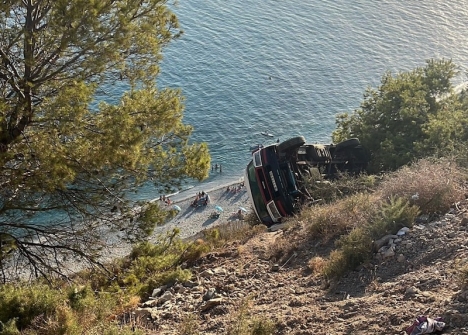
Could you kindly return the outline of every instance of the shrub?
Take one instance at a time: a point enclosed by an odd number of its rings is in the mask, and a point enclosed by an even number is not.
[[[308,268],[314,273],[323,273],[325,267],[327,263],[325,259],[322,257],[320,257],[316,256],[309,260],[308,264]]]
[[[0,321],[0,334],[5,335],[20,335],[20,333],[18,329],[16,324],[17,318],[16,318],[8,320],[4,325],[4,323]]]
[[[270,320],[258,318],[254,318],[252,322],[251,330],[249,334],[254,335],[270,335],[275,334],[276,327],[274,323]]]
[[[466,179],[466,174],[453,160],[445,159],[434,160],[432,159],[423,159],[392,173],[387,175],[379,189],[383,199],[389,199],[392,197],[400,197],[409,200],[411,204],[417,205],[423,213],[434,213],[448,210],[453,203],[464,199],[464,190],[462,186]]]
[[[372,246],[373,240],[389,233],[396,233],[397,230],[405,226],[411,227],[419,211],[418,207],[410,204],[406,199],[401,198],[391,197],[389,201],[376,203],[368,208],[372,208],[372,212],[366,212],[365,220],[356,221],[356,225],[348,233],[341,235],[335,244],[338,249],[331,253],[329,260],[323,267],[323,272],[326,276],[331,277],[340,276],[347,271],[355,268],[372,257]],[[359,210],[368,210],[365,208],[359,208]],[[379,200],[374,197],[373,200]]]
[[[332,250],[330,254],[329,258],[326,264],[323,269],[323,275],[328,278],[337,278],[343,275],[349,268],[346,263],[346,259],[342,250]]]
[[[83,286],[81,287],[73,287],[69,289],[68,296],[68,300],[71,308],[77,311],[81,312],[89,308],[93,307],[98,303],[94,293],[89,286]]]
[[[199,325],[197,319],[197,318],[194,314],[190,314],[185,316],[184,316],[180,325],[179,334],[182,335],[198,335],[199,333]]]
[[[249,331],[248,319],[249,313],[248,313],[250,301],[248,298],[241,302],[237,310],[236,314],[232,316],[233,318],[227,330],[227,335],[247,335]]]
[[[391,196],[389,200],[381,202],[379,210],[375,212],[374,216],[368,226],[368,229],[372,237],[377,239],[387,234],[395,234],[401,227],[412,227],[414,222],[420,211],[418,206],[412,205],[410,203],[407,199],[395,196]]]
[[[187,247],[186,251],[181,255],[181,262],[186,262],[190,264],[192,263],[211,250],[211,246],[201,239],[197,239]]]
[[[40,315],[48,316],[53,314],[59,305],[63,303],[64,297],[59,291],[52,289],[45,285],[40,284],[26,285],[4,285],[0,287],[0,321],[5,323],[16,318],[16,325],[20,330],[25,328],[31,324],[31,321]]]
[[[234,317],[227,331],[227,335],[270,335],[275,334],[276,329],[275,325],[272,321],[264,319],[256,318],[251,318],[249,312],[249,308],[250,300],[248,297],[246,300],[242,301],[238,309],[238,311]]]
[[[257,225],[253,226],[246,222],[240,221],[232,221],[217,227],[219,234],[219,239],[226,242],[231,241],[237,240],[241,243],[245,242],[254,236],[258,234],[266,231],[266,226],[262,225]]]
[[[339,253],[336,254],[335,257],[331,257],[331,264],[325,267],[325,272],[327,272],[331,275],[340,275],[344,273],[348,270],[354,269],[354,268],[371,258],[372,254],[372,239],[368,231],[363,227],[359,227],[352,230],[349,234],[341,236],[340,240],[337,240],[336,245],[339,249]]]
[[[301,219],[310,223],[309,232],[312,236],[318,237],[325,240],[329,240],[346,233],[350,231],[355,227],[366,223],[374,212],[376,204],[376,197],[371,194],[365,193],[358,193],[337,201],[330,204],[319,206],[317,205],[303,210],[301,214]]]
[[[137,294],[141,296],[146,295],[155,287],[170,283],[177,281],[185,281],[191,278],[192,274],[189,270],[180,268],[180,266],[189,256],[200,252],[189,242],[184,242],[178,237],[179,231],[176,229],[160,237],[156,243],[143,242],[135,246],[132,250],[126,263],[123,264],[124,269],[119,278],[120,283],[127,287],[129,293]]]
[[[337,128],[332,135],[333,141],[338,142],[347,138],[356,137],[360,139],[362,145],[372,152],[372,159],[368,167],[370,172],[393,171],[402,166],[407,164],[419,156],[429,154],[435,148],[444,148],[454,140],[462,141],[466,139],[466,130],[459,125],[464,123],[466,119],[465,113],[457,113],[461,106],[455,100],[448,98],[453,89],[452,80],[457,73],[456,66],[449,60],[428,60],[426,66],[394,75],[389,72],[384,74],[379,87],[366,89],[360,108],[351,113],[339,114],[336,119]],[[447,116],[453,120],[454,114],[460,122],[453,123],[447,121]],[[418,148],[418,144],[428,139],[432,139],[422,148]],[[445,96],[442,103],[439,99]]]
[[[262,232],[266,232],[266,226],[262,225],[252,225],[244,221],[231,221],[213,228],[207,229],[203,231],[202,235],[202,239],[212,247],[220,247],[231,241],[239,241],[240,243],[244,243],[251,238],[256,235]]]
[[[314,201],[322,203],[329,203],[353,194],[367,192],[375,188],[377,181],[377,177],[374,175],[361,174],[356,176],[356,175],[343,174],[331,181],[325,180],[322,178],[307,181],[307,190]]]

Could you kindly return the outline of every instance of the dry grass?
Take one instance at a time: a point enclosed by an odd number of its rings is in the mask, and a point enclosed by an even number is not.
[[[365,175],[367,174],[353,175],[343,174],[332,181],[325,180],[322,178],[315,178],[307,181],[307,189],[312,198],[323,203],[329,203],[356,193],[364,193],[373,189],[378,181],[376,175]]]
[[[462,260],[460,258],[455,264],[455,268],[457,269],[458,281],[461,289],[464,290],[468,289],[468,261],[465,259]]]
[[[372,241],[390,233],[394,234],[399,229],[404,226],[411,227],[415,219],[421,212],[426,213],[445,211],[454,203],[464,199],[466,175],[464,170],[459,167],[451,160],[441,160],[433,161],[426,158],[396,172],[386,175],[383,180],[372,192],[368,190],[356,193],[351,189],[347,189],[350,195],[327,204],[304,208],[298,219],[308,224],[308,239],[319,239],[325,243],[335,242],[336,249],[332,251],[326,261],[319,258],[314,258],[309,261],[308,267],[315,272],[319,270],[327,277],[339,277],[349,270],[368,260],[372,255]],[[287,250],[287,243],[283,242],[274,247],[279,250]],[[354,185],[348,181],[346,185]]]
[[[325,241],[331,240],[350,231],[355,227],[362,225],[367,222],[376,209],[378,199],[375,195],[368,193],[358,193],[330,204],[322,205],[318,205],[305,209],[301,214],[301,220],[309,223],[309,232],[312,237],[318,237]]]
[[[179,332],[180,335],[196,335],[200,334],[199,331],[199,321],[196,315],[192,314],[191,314],[184,316],[180,325]]]
[[[327,263],[326,259],[325,259],[322,257],[316,256],[311,259],[310,259],[308,263],[308,267],[311,272],[315,274],[323,273],[324,270]]]
[[[237,309],[237,313],[233,316],[229,327],[227,330],[227,335],[273,335],[276,331],[276,327],[274,323],[270,320],[262,318],[256,317],[252,317],[249,311],[252,303],[251,298],[248,297],[243,301],[240,304]]]
[[[393,196],[401,197],[409,200],[411,204],[417,205],[420,209],[422,213],[435,213],[448,210],[452,204],[465,198],[465,190],[463,186],[466,180],[466,174],[453,160],[443,159],[434,160],[428,159],[423,159],[418,161],[410,166],[404,167],[397,171],[386,176],[379,188],[382,199],[389,199]]]
[[[287,237],[283,235],[283,236],[276,238],[275,243],[269,245],[266,254],[266,258],[274,262],[278,262],[285,257],[291,254],[296,250],[298,246]]]
[[[266,226],[262,225],[257,225],[253,226],[248,223],[244,221],[232,221],[203,231],[203,238],[206,242],[210,244],[212,248],[219,248],[228,243],[234,241],[239,241],[242,245],[248,240],[254,236],[266,231]]]

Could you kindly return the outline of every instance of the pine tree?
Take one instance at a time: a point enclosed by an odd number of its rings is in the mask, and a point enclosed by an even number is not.
[[[178,89],[158,89],[156,84],[163,48],[182,33],[175,15],[170,11],[166,0],[12,0],[0,3],[0,256],[1,279],[13,276],[7,270],[22,268],[38,276],[63,275],[68,260],[72,257],[95,264],[99,259],[100,251],[108,245],[107,233],[115,231],[128,238],[144,238],[166,217],[154,204],[140,207],[152,214],[136,216],[127,195],[145,183],[152,182],[160,188],[178,186],[186,178],[204,179],[209,171],[210,159],[206,143],[190,143],[192,127],[183,123],[183,97]]]

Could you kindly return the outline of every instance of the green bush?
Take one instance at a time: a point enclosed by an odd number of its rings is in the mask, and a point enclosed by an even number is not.
[[[372,158],[368,168],[370,173],[379,173],[383,171],[393,171],[419,158],[434,154],[437,149],[450,151],[451,144],[455,142],[462,143],[467,139],[468,132],[465,127],[468,111],[456,98],[450,97],[454,87],[451,82],[457,72],[456,66],[449,60],[428,60],[425,67],[420,67],[408,72],[403,72],[393,75],[389,72],[383,74],[380,86],[375,89],[370,88],[366,90],[361,107],[350,114],[346,113],[337,116],[336,120],[337,128],[333,133],[333,141],[337,143],[342,140],[353,137],[359,138],[362,145],[370,151]],[[451,122],[455,116],[457,122]]]
[[[271,335],[275,334],[276,328],[276,327],[273,321],[265,319],[258,318],[254,318],[252,322],[250,334],[253,335]]]
[[[69,289],[68,296],[68,300],[71,308],[76,311],[81,312],[89,308],[96,306],[98,302],[94,293],[89,286],[76,287],[76,286]]]
[[[380,210],[376,211],[373,218],[370,223],[368,230],[373,238],[377,239],[387,234],[395,234],[401,227],[412,227],[415,220],[420,212],[419,207],[415,205],[411,205],[407,199],[395,196],[391,196],[388,201],[383,201],[380,206]]]
[[[326,263],[323,268],[322,273],[326,278],[339,278],[350,269],[346,263],[346,258],[343,251],[338,249],[339,250],[332,250]]]
[[[0,286],[0,321],[7,323],[11,320],[16,319],[16,325],[20,330],[25,328],[31,324],[32,320],[41,315],[49,316],[53,314],[59,305],[63,304],[64,297],[60,292],[42,284],[37,284],[25,285],[24,283],[21,285],[4,285]]]
[[[372,243],[373,241],[368,231],[363,226],[352,230],[349,234],[343,235],[337,240],[336,245],[339,251],[330,258],[330,262],[326,265],[323,271],[328,277],[335,277],[341,275],[347,271],[355,268],[372,257]]]
[[[0,321],[0,334],[5,335],[20,335],[20,333],[16,324],[17,318],[13,318],[4,323]]]

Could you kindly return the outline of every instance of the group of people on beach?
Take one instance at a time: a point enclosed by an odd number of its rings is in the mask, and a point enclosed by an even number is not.
[[[160,195],[160,199],[159,200],[165,203],[166,207],[167,205],[171,205],[172,204],[172,200],[170,198],[165,196],[166,195]]]
[[[197,193],[195,198],[191,205],[191,206],[196,208],[203,205],[204,206],[208,205],[209,201],[210,203],[210,198],[208,194],[203,191],[198,193]]]
[[[244,186],[244,182],[241,182],[241,183],[237,185],[233,185],[227,186],[226,192],[237,193],[238,193],[242,190]]]

